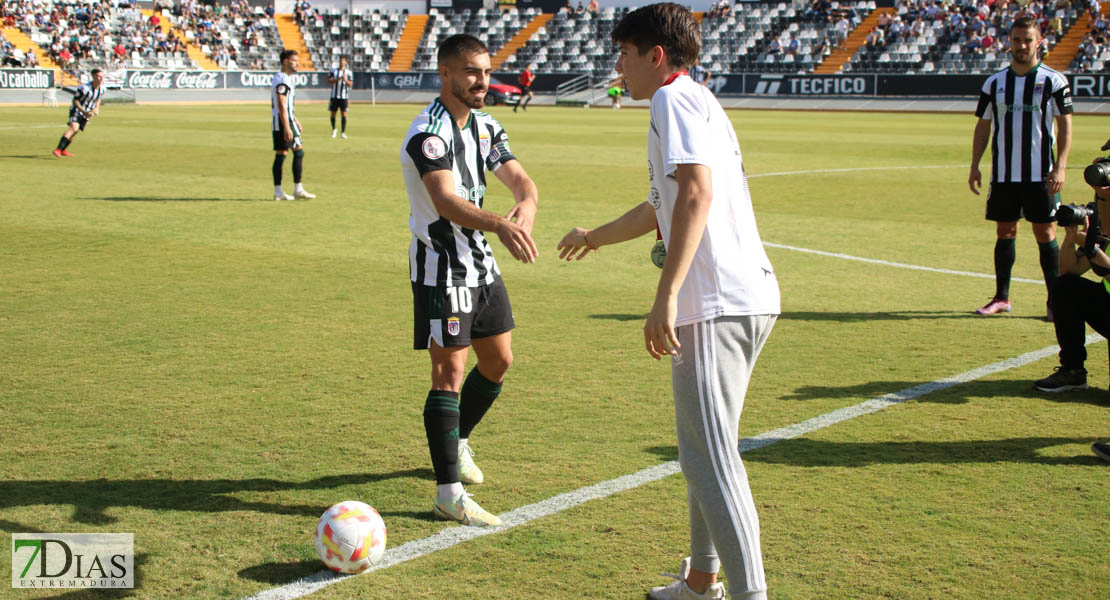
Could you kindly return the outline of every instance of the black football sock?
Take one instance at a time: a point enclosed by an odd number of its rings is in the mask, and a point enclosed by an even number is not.
[[[295,184],[300,184],[302,180],[303,160],[304,154],[304,150],[295,150],[292,167],[293,175]]]
[[[341,117],[342,131],[340,132],[345,133],[346,128],[347,124],[347,118],[345,115]],[[333,123],[333,127],[334,129],[334,125]]]
[[[280,186],[282,182],[283,165],[285,158],[284,154],[275,153],[274,161],[272,167],[274,186]]]
[[[330,118],[330,122],[333,129],[334,131],[336,123],[335,120],[335,115],[331,113]]]
[[[529,102],[530,102],[532,98],[533,97],[529,96],[524,100],[523,107],[526,111],[526,108]]]
[[[1016,258],[1016,241],[1013,237],[1008,239],[1002,238],[997,239],[994,251],[994,258],[996,277],[996,291],[995,298],[1004,300],[1008,300],[1009,288],[1011,280],[1012,268]]]
[[[479,423],[498,396],[502,387],[502,383],[495,383],[489,380],[480,373],[477,367],[473,367],[461,390],[460,404],[459,438],[468,438],[475,426]]]
[[[1044,243],[1038,243],[1040,262],[1045,283],[1047,288],[1051,290],[1054,282],[1059,277],[1059,246],[1057,240],[1054,239]]]
[[[440,390],[431,390],[427,397],[423,413],[424,424],[437,484],[459,483],[458,456],[459,422],[459,393]]]

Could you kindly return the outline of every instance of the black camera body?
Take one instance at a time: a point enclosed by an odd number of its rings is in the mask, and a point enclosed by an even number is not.
[[[1084,171],[1084,178],[1087,184],[1093,187],[1103,187],[1110,186],[1110,157],[1102,157],[1086,167]]]
[[[1098,223],[1094,222],[1096,214],[1096,204],[1092,202],[1084,206],[1069,204],[1062,205],[1058,207],[1056,215],[1057,224],[1062,227],[1079,226],[1083,224],[1085,219],[1092,219],[1089,225],[1089,229],[1097,231]]]

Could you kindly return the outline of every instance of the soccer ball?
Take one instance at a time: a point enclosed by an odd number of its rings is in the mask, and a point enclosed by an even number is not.
[[[343,573],[360,573],[381,560],[386,546],[386,526],[380,515],[369,505],[356,501],[344,501],[333,506],[323,513],[317,525],[315,537],[315,548],[318,556],[330,569]]]

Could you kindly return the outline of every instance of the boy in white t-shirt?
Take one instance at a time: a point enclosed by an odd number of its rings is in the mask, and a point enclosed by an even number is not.
[[[633,99],[651,99],[648,151],[650,190],[648,200],[611,222],[594,229],[574,228],[559,244],[561,259],[580,259],[600,246],[622,242],[659,230],[666,250],[655,301],[644,327],[645,347],[654,358],[671,355],[679,460],[688,485],[692,556],[681,564],[679,581],[650,590],[649,596],[655,600],[724,598],[724,586],[715,579],[723,565],[732,589],[731,598],[765,599],[767,594],[760,546],[758,518],[738,449],[738,422],[752,369],[781,309],[778,285],[757,230],[737,137],[729,119],[710,91],[692,80],[683,69],[696,62],[700,48],[700,30],[689,10],[676,4],[662,2],[627,13],[610,35],[621,51],[616,68],[624,77]]]

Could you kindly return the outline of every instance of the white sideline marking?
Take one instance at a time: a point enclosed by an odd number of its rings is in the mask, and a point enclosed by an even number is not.
[[[388,568],[482,536],[501,532],[577,506],[662,479],[680,472],[679,461],[670,461],[638,472],[577,489],[500,515],[503,525],[493,528],[454,526],[426,538],[411,541],[386,551],[382,561],[360,575]],[[743,438],[738,445],[742,453],[764,447],[923,396],[996,373],[1019,367],[1056,354],[1060,347],[1055,345],[941,379],[915,386],[840,409],[791,425],[765,432],[751,438]],[[268,589],[251,596],[245,600],[290,600],[306,596],[354,575],[343,575],[328,571],[321,571],[277,588]],[[1086,345],[1104,339],[1099,334],[1092,334],[1086,337]]]
[[[764,242],[765,246],[849,260],[909,269],[980,278],[994,279],[995,275],[915,265],[861,257],[838,253],[803,248],[769,242]],[[1043,280],[1013,277],[1010,281],[1044,285]]]

